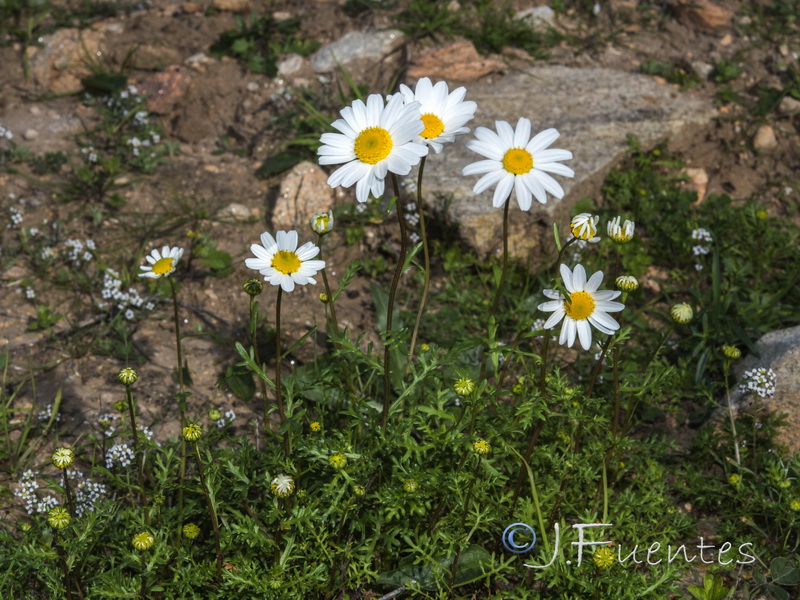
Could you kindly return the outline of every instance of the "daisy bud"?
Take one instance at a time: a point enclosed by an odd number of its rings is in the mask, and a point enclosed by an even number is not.
[[[429,344],[423,343],[422,345],[421,343],[420,350],[423,352],[427,352],[431,349],[430,348]]]
[[[614,563],[614,554],[613,549],[607,546],[596,549],[593,555],[593,561],[598,568],[605,569],[609,568]]]
[[[354,485],[353,490],[354,494],[358,496],[364,496],[366,492],[366,490],[363,486],[359,485]]]
[[[742,354],[740,350],[734,346],[724,345],[722,348],[723,353],[726,357],[730,359],[735,360],[740,358]]]
[[[53,529],[60,530],[65,528],[69,524],[71,517],[67,509],[61,506],[56,506],[48,511],[47,518],[47,522]]]
[[[610,238],[620,245],[632,241],[635,226],[633,221],[625,220],[624,224],[620,225],[621,217],[617,216],[608,223],[607,228],[607,232]]]
[[[329,457],[328,461],[331,467],[337,470],[343,469],[347,464],[347,459],[345,455],[341,453],[335,453]]]
[[[222,415],[219,409],[215,408],[211,408],[208,412],[208,418],[213,421],[217,421],[221,419]]]
[[[589,213],[581,213],[572,218],[570,226],[573,237],[593,243],[599,242],[600,238],[596,236],[596,226],[599,220],[599,216],[593,216]]]
[[[330,301],[329,296],[325,293],[321,293],[319,296],[319,300],[323,303],[327,303]]]
[[[472,445],[475,452],[480,455],[484,455],[489,453],[491,449],[490,445],[487,441],[483,439],[479,439]]]
[[[74,451],[69,448],[62,447],[53,452],[51,459],[54,466],[59,469],[66,469],[74,464],[75,456]]]
[[[800,512],[800,500],[798,499],[792,499],[790,503],[790,509],[797,512]]]
[[[454,387],[455,392],[461,396],[468,396],[475,391],[475,383],[471,379],[466,377],[462,377],[455,382]]]
[[[314,421],[310,423],[310,430],[315,433],[319,433],[322,429],[321,423],[317,421]]]
[[[624,275],[616,278],[615,282],[618,289],[625,292],[630,292],[634,291],[639,288],[639,283],[637,279],[633,276],[628,275]]]
[[[128,406],[126,402],[122,400],[115,402],[114,405],[115,410],[121,413],[127,410]]]
[[[284,498],[290,496],[293,492],[295,488],[295,483],[292,477],[282,474],[280,474],[271,481],[271,490],[274,495],[280,498]]]
[[[256,296],[262,293],[264,288],[263,283],[258,279],[252,278],[245,281],[243,285],[243,288],[246,293],[252,297]]]
[[[142,532],[134,536],[132,542],[134,548],[140,551],[144,551],[148,550],[154,546],[155,540],[154,536],[149,532]]]
[[[194,540],[198,537],[200,533],[200,529],[197,525],[192,523],[188,523],[183,526],[182,531],[184,537],[190,540]]]
[[[310,224],[313,231],[321,236],[331,232],[334,224],[334,219],[332,211],[316,213],[311,219]]]
[[[190,423],[190,424],[183,428],[182,433],[185,440],[192,443],[197,442],[201,438],[202,434],[202,428],[198,425],[194,423]]]
[[[693,311],[690,305],[686,303],[681,303],[672,307],[670,313],[673,320],[679,324],[687,324],[693,319]]]
[[[127,367],[120,370],[117,376],[118,381],[122,384],[128,386],[133,385],[138,379],[138,375],[136,371],[129,367]]]
[[[409,479],[404,482],[404,491],[408,493],[414,493],[418,491],[419,486],[417,481],[413,479]]]

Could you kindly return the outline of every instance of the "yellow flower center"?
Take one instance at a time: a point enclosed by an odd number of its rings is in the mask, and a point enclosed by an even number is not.
[[[591,294],[582,291],[570,294],[569,301],[564,301],[564,308],[567,315],[574,320],[584,320],[593,314],[595,307],[595,302]]]
[[[291,251],[278,251],[272,259],[272,267],[284,275],[289,275],[298,271],[301,265],[301,261],[295,252]]]
[[[421,119],[425,127],[420,136],[427,139],[433,139],[441,135],[444,129],[444,124],[439,117],[431,113],[421,115]]]
[[[533,158],[529,151],[522,148],[512,148],[506,152],[503,158],[502,163],[505,170],[513,174],[518,175],[524,174],[530,172],[533,167]]]
[[[157,275],[164,275],[168,273],[172,270],[173,266],[173,258],[169,257],[164,257],[159,260],[154,264],[151,271]]]
[[[375,164],[386,158],[392,150],[393,146],[392,139],[388,131],[380,127],[369,127],[361,132],[357,137],[354,144],[354,151],[358,159],[364,163]]]
[[[596,233],[596,229],[594,225],[590,222],[583,225],[577,225],[571,229],[573,236],[579,239],[586,240],[593,239]],[[581,235],[581,230],[583,232]]]

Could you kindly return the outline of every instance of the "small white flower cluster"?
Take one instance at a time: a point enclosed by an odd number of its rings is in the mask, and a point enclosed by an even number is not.
[[[28,470],[23,473],[22,477],[18,482],[18,487],[14,492],[15,496],[25,503],[25,509],[29,515],[46,513],[51,509],[60,504],[54,496],[50,495],[40,496],[38,492],[40,487],[38,481],[36,481],[36,475],[32,470]]]
[[[47,422],[51,419],[52,415],[53,407],[52,403],[46,406],[43,410],[38,411],[37,418],[38,422]],[[60,422],[61,414],[57,413],[55,418],[55,422]]]
[[[122,283],[118,273],[112,269],[106,269],[104,275],[103,288],[101,292],[101,297],[106,300],[113,299],[116,303],[117,310],[124,311],[124,315],[126,319],[131,320],[135,318],[135,311],[130,307],[137,308],[144,307],[145,310],[150,311],[154,310],[155,304],[142,298],[139,293],[135,288],[129,287],[126,291],[122,291]],[[108,302],[101,302],[97,304],[101,308],[108,308]]]
[[[97,422],[103,433],[104,437],[110,437],[115,433],[119,418],[117,415],[110,413],[103,413],[98,418]]]
[[[531,330],[532,332],[544,329],[545,321],[545,319],[541,318],[537,318],[539,319],[534,320],[533,325],[532,323]],[[543,335],[541,336],[536,336],[536,338],[543,337],[545,337]]]
[[[762,398],[769,398],[773,396],[775,392],[776,375],[772,368],[769,369],[761,367],[756,369],[746,371],[739,386],[740,391],[744,393],[752,392]]]
[[[105,459],[107,468],[112,469],[116,463],[123,467],[127,467],[134,461],[135,457],[133,451],[129,448],[128,444],[116,444],[107,451]]]
[[[703,228],[698,228],[693,230],[691,236],[693,240],[700,242],[692,247],[693,256],[703,256],[710,253],[710,248],[705,244],[709,244],[713,243],[713,238],[709,231]],[[701,263],[696,263],[694,268],[698,271],[702,271],[704,267]]]
[[[26,298],[32,300],[36,298],[36,294],[34,289],[29,286],[25,288],[25,294]]]
[[[98,160],[98,155],[96,149],[92,146],[87,146],[82,148],[81,149],[81,153],[85,155],[89,163],[96,163]]]
[[[13,135],[10,129],[8,129],[0,124],[0,138],[3,138],[9,140],[13,139]]]
[[[8,209],[10,221],[7,228],[13,229],[17,227],[23,220],[23,214],[19,209],[12,207]]]
[[[39,231],[38,228],[36,228],[32,227],[28,229],[28,234],[30,237],[34,237],[38,235]]]
[[[51,247],[47,246],[48,247],[45,247],[41,250],[40,255],[41,260],[45,261],[51,259],[55,257],[55,253]]]
[[[415,226],[419,224],[419,218],[417,210],[417,206],[415,202],[408,202],[405,207],[406,212],[405,217],[408,224]]]
[[[66,473],[70,479],[77,482],[75,489],[75,511],[80,518],[84,513],[93,511],[97,502],[103,498],[107,492],[106,486],[104,484],[93,482],[91,478],[84,479],[83,473],[79,471],[70,470]]]
[[[149,441],[154,442],[156,446],[160,447],[161,446],[160,442],[154,440],[154,435],[151,429],[147,426],[143,426],[139,428],[140,433]],[[235,414],[234,417],[235,419]]]
[[[82,262],[89,263],[94,257],[93,252],[96,248],[94,241],[90,239],[82,240],[75,238],[70,238],[65,241],[66,251],[66,259],[77,267],[81,266]]]
[[[148,148],[159,143],[160,143],[160,135],[153,132],[149,138],[144,136],[141,140],[138,136],[134,136],[128,139],[126,143],[130,146],[132,155],[136,157],[140,156],[140,148]]]
[[[216,421],[216,426],[221,429],[232,424],[236,418],[236,413],[231,409],[225,412],[223,417]]]

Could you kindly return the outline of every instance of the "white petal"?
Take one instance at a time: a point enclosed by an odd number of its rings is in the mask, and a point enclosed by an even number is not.
[[[505,150],[498,144],[494,144],[481,140],[469,140],[466,145],[469,149],[492,160],[500,161],[504,158]]]
[[[271,262],[258,258],[246,258],[245,261],[246,267],[258,271],[260,271],[270,266]]]
[[[584,287],[586,283],[586,272],[584,268],[581,264],[577,264],[573,271],[573,275],[572,284],[576,292],[585,291]]]
[[[478,194],[495,185],[508,175],[505,171],[500,170],[488,173],[479,179],[472,189],[474,193]]]
[[[545,329],[552,329],[564,318],[566,314],[563,308],[563,302],[561,307],[554,311],[554,313],[548,318],[543,327]]]
[[[320,249],[316,245],[311,242],[306,242],[305,244],[296,250],[296,254],[301,261],[307,261],[315,256],[319,253]]]
[[[534,160],[535,170],[552,173],[566,177],[573,178],[575,174],[572,169],[559,163],[540,163]]]
[[[568,334],[567,343],[568,347],[572,347],[574,343],[576,337],[577,329],[576,321],[570,318],[565,318],[565,324],[568,329],[567,334]]]
[[[544,289],[543,291],[543,295],[548,298],[555,299],[560,299],[563,303],[563,299],[561,295],[557,290],[549,289]]]
[[[294,290],[295,286],[294,280],[290,277],[286,276],[282,276],[280,283],[281,287],[285,292],[291,292]]]
[[[574,293],[576,290],[573,286],[573,275],[571,271],[567,265],[563,264],[560,267],[560,273],[566,290],[570,293]]]
[[[608,301],[603,301],[601,302],[596,302],[595,306],[599,310],[607,312],[617,312],[621,311],[625,308],[624,304],[618,302]]]
[[[518,148],[524,148],[530,140],[531,126],[531,122],[529,119],[522,117],[518,121],[513,140],[513,147]]]
[[[577,330],[580,342],[583,349],[588,351],[590,349],[592,340],[591,329],[589,323],[584,319],[577,321]]]
[[[596,271],[589,279],[584,287],[584,291],[589,292],[595,292],[601,284],[603,280],[603,271]]]
[[[494,171],[500,171],[502,168],[502,162],[495,160],[482,160],[470,164],[464,167],[462,171],[462,176],[466,176],[478,174],[487,173]]]
[[[534,176],[535,169],[521,176],[523,177],[528,188],[529,188],[540,204],[546,204],[547,200],[546,192],[544,188]]]
[[[543,131],[538,134],[527,144],[526,148],[531,154],[535,154],[551,145],[560,136],[556,129],[551,128]]]
[[[505,203],[509,197],[514,185],[514,176],[507,172],[504,177],[499,182],[493,196],[493,207],[499,207]]]
[[[570,160],[573,158],[572,152],[562,149],[549,149],[545,150],[541,150],[534,155],[534,160],[537,167],[542,164],[552,163],[557,161]]]
[[[505,148],[512,148],[514,141],[514,130],[508,122],[499,120],[495,122],[498,135],[502,143]]]
[[[601,325],[605,329],[603,332],[607,334],[609,329],[612,332],[618,330],[620,326],[618,322],[603,311],[601,310],[595,310],[588,320],[599,329]]]
[[[534,169],[530,172],[548,192],[557,198],[561,199],[564,195],[564,192],[561,186],[552,177],[540,170]]]
[[[264,248],[268,251],[274,253],[277,249],[277,244],[275,240],[270,233],[264,232],[260,235],[260,239]]]
[[[546,302],[542,303],[536,308],[540,311],[545,312],[552,312],[558,310],[559,308],[563,308],[563,301],[559,300],[553,300]]]

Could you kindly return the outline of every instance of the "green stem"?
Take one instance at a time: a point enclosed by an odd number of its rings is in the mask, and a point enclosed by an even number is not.
[[[181,422],[181,427],[185,427],[187,423],[186,416],[186,399],[184,385],[182,348],[180,330],[180,324],[176,285],[172,277],[168,275],[167,279],[170,285],[173,301],[173,308],[175,328],[176,348],[178,367],[179,392],[178,397]],[[185,440],[181,440],[181,458],[178,493],[179,515],[178,514],[176,545],[180,543],[183,522],[184,504],[184,490],[187,458]]]
[[[76,516],[75,505],[73,496],[67,473],[67,469],[63,469],[63,482],[67,503],[68,510],[71,516],[74,517]]]
[[[405,220],[401,206],[399,186],[396,174],[391,174],[396,199],[395,203],[401,236],[401,244],[400,253],[389,292],[386,323],[386,335],[384,351],[384,398],[382,420],[382,432],[386,434],[390,406],[391,388],[391,366],[390,362],[391,346],[390,336],[393,324],[393,315],[396,293],[405,262],[408,246],[408,238]]]
[[[178,367],[179,395],[179,405],[181,416],[181,426],[186,426],[185,405],[183,367],[182,349],[180,328],[179,312],[176,287],[172,277],[167,277],[171,288],[173,303],[175,328],[176,348]]]
[[[508,227],[510,200],[509,198],[504,205],[503,218],[503,230],[502,232],[503,242],[502,265],[501,278],[492,303],[490,311],[491,316],[495,317],[504,288],[507,276],[508,264]]]
[[[604,361],[613,336],[612,334],[608,335],[602,348],[601,355],[597,361],[591,375],[589,386],[585,397],[590,398],[598,379],[601,368]]]
[[[70,573],[64,550],[59,543],[59,535],[57,531],[55,531],[54,536],[53,545],[59,558],[60,563],[64,574],[64,578],[67,600],[72,600],[72,590]]]
[[[133,439],[133,447],[140,487],[140,501],[145,525],[149,527],[149,514],[146,507],[147,501],[145,482],[143,468],[143,459],[139,448],[138,437],[138,429],[136,423],[134,398],[130,384],[126,386],[126,398],[129,409]]]
[[[255,362],[260,368],[264,368],[261,362],[257,342],[257,325],[258,315],[257,304],[254,297],[250,295],[249,302],[250,324],[251,345],[253,349]],[[265,436],[269,435],[271,431],[269,424],[268,399],[268,395],[266,381],[261,377],[257,377],[260,383],[263,400],[263,421]]]
[[[210,497],[204,474],[203,465],[198,445],[195,443],[195,454],[197,462],[201,487],[207,506],[211,520],[215,538],[216,554],[216,563],[217,583],[221,582],[222,578],[222,567],[223,557],[220,542],[219,527],[216,512]]]
[[[738,466],[741,466],[741,460],[734,415],[729,390],[729,373],[730,361],[726,360],[724,364],[724,380],[725,384],[728,413],[731,425],[736,462]]]
[[[474,485],[479,475],[481,460],[480,456],[478,456],[475,468],[466,499],[465,500],[460,520],[459,531],[463,531],[465,524],[474,489]],[[459,545],[454,558],[451,569],[449,585],[450,589],[453,586],[460,557],[462,550],[462,546]]]
[[[280,426],[283,429],[285,420],[285,413],[282,395],[281,373],[282,367],[281,325],[281,314],[282,288],[278,286],[276,305],[276,372],[275,380],[276,390],[276,400],[279,412]],[[284,456],[287,460],[291,454],[288,431],[283,430],[283,438]]]
[[[406,374],[414,359],[416,343],[430,287],[430,262],[429,245],[426,231],[424,211],[424,207],[422,199],[422,182],[424,169],[427,157],[422,157],[420,164],[417,182],[417,207],[419,219],[421,239],[423,246],[424,280],[420,302],[411,339],[410,346],[409,356],[406,368]]]
[[[147,600],[146,591],[146,565],[145,556],[144,552],[140,552],[140,565],[141,575],[140,592],[140,596],[141,600]]]

